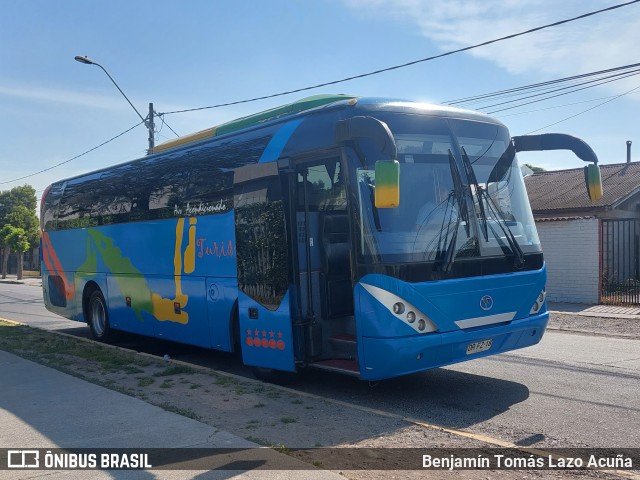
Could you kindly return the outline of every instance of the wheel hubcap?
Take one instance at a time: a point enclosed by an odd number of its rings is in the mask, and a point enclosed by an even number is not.
[[[106,323],[106,313],[104,307],[100,301],[96,299],[92,306],[92,324],[95,332],[97,336],[101,336],[104,332]]]

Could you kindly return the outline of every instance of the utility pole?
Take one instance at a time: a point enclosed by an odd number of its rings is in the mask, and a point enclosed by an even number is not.
[[[149,133],[148,141],[149,146],[147,154],[149,155],[153,153],[154,147],[154,114],[153,103],[149,103],[149,111],[147,119],[145,123],[148,129]]]
[[[147,117],[143,118],[139,111],[135,107],[119,86],[104,67],[100,64],[90,59],[86,56],[75,56],[75,60],[81,63],[91,65],[95,65],[101,68],[115,86],[133,109],[147,128],[149,133],[148,142],[149,147],[146,153],[149,155],[153,153],[154,145],[154,116],[153,103],[149,103],[149,112]]]

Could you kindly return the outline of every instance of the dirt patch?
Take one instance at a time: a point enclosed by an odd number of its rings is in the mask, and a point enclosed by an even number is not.
[[[134,353],[117,347],[101,345],[78,338],[35,329],[26,326],[0,321],[0,349],[10,352],[83,379],[140,399],[263,445],[274,447],[320,468],[332,468],[331,452],[317,447],[362,447],[403,448],[474,448],[489,449],[496,446],[472,437],[464,437],[452,431],[434,426],[422,426],[401,417],[322,398],[288,389],[203,368]],[[599,472],[503,471],[440,471],[350,470],[339,472],[350,479],[367,480],[394,478],[471,478],[507,479],[568,478],[582,477],[607,479],[619,477]],[[290,451],[290,447],[315,449],[310,453]]]

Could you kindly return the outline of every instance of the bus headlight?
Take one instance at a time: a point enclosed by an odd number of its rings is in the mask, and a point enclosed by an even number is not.
[[[395,317],[400,320],[413,329],[418,333],[427,333],[436,331],[438,327],[432,320],[418,309],[400,297],[384,289],[367,284],[361,283],[360,285],[389,311]]]
[[[544,304],[546,297],[546,289],[545,291],[544,287],[538,296],[529,313],[531,315],[537,314],[542,308]]]

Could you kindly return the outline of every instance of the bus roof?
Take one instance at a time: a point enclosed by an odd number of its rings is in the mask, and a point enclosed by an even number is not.
[[[452,107],[412,101],[377,97],[362,97],[340,94],[326,94],[307,97],[292,103],[233,120],[214,127],[167,141],[155,147],[153,154],[165,154],[172,150],[192,145],[253,127],[258,127],[272,122],[285,121],[286,117],[308,113],[315,109],[338,107],[350,107],[357,108],[363,114],[368,111],[384,111],[462,119],[503,125],[499,120],[479,112]],[[58,184],[63,182],[92,176],[116,167],[139,161],[149,157],[142,157],[102,168],[97,170],[62,179],[52,184]]]
[[[203,130],[164,142],[154,148],[153,153],[158,153],[247,128],[285,117],[294,115],[320,107],[338,103],[345,105],[357,105],[368,109],[401,111],[407,113],[426,114],[430,115],[457,118],[502,124],[494,118],[479,112],[452,107],[425,103],[394,99],[359,97],[341,94],[323,94],[304,98],[298,101],[237,119]]]
[[[271,109],[247,116],[239,118],[223,124],[207,129],[174,139],[165,142],[153,148],[153,153],[157,153],[195,142],[212,137],[218,136],[282,117],[291,115],[318,107],[345,100],[352,100],[357,97],[339,94],[337,95],[318,95],[304,98],[296,102]]]

